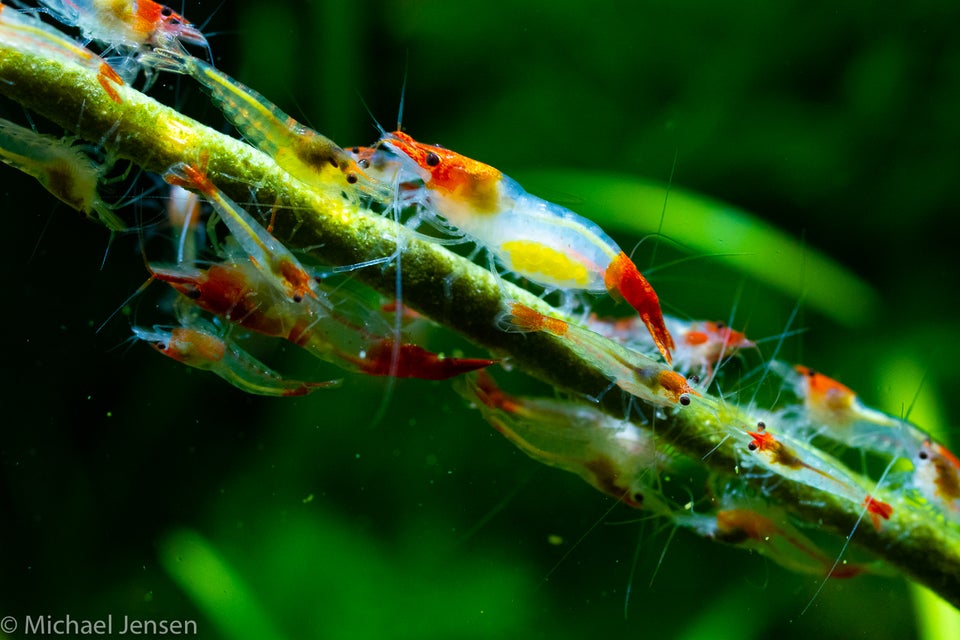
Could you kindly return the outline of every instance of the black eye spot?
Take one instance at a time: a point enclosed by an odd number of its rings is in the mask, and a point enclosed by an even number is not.
[[[430,152],[426,157],[425,161],[427,165],[433,167],[437,166],[440,162],[440,158],[436,153]]]
[[[764,422],[763,421],[759,421],[757,424],[757,428],[760,432],[761,431],[765,430],[766,426]]]
[[[810,369],[807,374],[810,377],[816,377],[817,374],[816,373],[814,370]]]
[[[299,294],[295,294],[292,296],[292,300],[296,303],[300,303],[302,300],[302,296]]]
[[[644,497],[642,493],[635,493],[633,497],[635,503],[642,505],[643,503]]]
[[[359,148],[360,147],[356,146],[352,148],[352,153],[355,154],[359,154]]]
[[[346,181],[350,184],[354,184],[358,181],[358,177],[355,173],[351,173],[346,176]]]
[[[173,12],[171,8],[166,6],[164,6],[161,10],[161,16],[165,17],[169,17],[171,16]]]
[[[748,444],[748,448],[750,451],[754,451],[757,449],[757,445],[753,442],[752,442]]]
[[[716,325],[717,329],[721,330],[725,328],[727,328],[726,327],[725,323],[721,322],[717,322]]]
[[[925,451],[920,451],[922,452],[919,452],[918,456],[921,460],[925,460],[929,458],[929,454]]]
[[[697,375],[693,375],[688,379],[695,384],[698,384],[700,381],[700,377]]]
[[[361,159],[358,163],[359,166],[364,169],[369,168],[370,164],[368,160],[365,159]]]
[[[691,401],[689,396],[685,394],[684,394],[679,397],[679,403],[684,406],[688,406],[689,405]]]
[[[159,350],[163,351],[167,349],[167,345],[164,343],[157,343],[156,346]]]

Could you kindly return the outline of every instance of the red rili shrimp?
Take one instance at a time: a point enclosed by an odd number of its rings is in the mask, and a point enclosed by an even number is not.
[[[487,421],[500,433],[534,460],[578,475],[595,488],[633,508],[647,508],[661,513],[667,510],[653,482],[657,470],[669,468],[671,459],[662,447],[657,447],[652,433],[640,429],[628,421],[617,419],[581,402],[548,398],[516,397],[503,392],[485,371],[466,376],[455,381],[455,388],[461,396],[479,409]]]
[[[143,45],[156,46],[170,46],[181,42],[207,47],[207,40],[197,28],[169,7],[149,0],[39,0],[48,13],[64,24],[78,28],[85,38],[111,46],[139,47]]]
[[[806,366],[797,365],[792,368],[775,360],[770,367],[792,384],[798,397],[802,398],[806,417],[815,433],[851,446],[858,446],[889,454],[900,455],[911,448],[911,442],[922,441],[923,437],[919,429],[908,423],[871,408],[862,403],[855,392],[841,383]]]
[[[535,283],[566,291],[607,292],[616,299],[624,299],[638,312],[664,359],[671,363],[674,341],[664,322],[657,294],[627,255],[598,225],[572,211],[529,194],[515,181],[494,168],[444,148],[420,143],[400,130],[384,136],[382,143],[411,159],[415,166],[413,170],[423,182],[425,192],[419,201],[427,212],[433,212],[486,249],[508,269]]]
[[[960,520],[960,460],[944,446],[928,438],[922,442],[913,455],[914,466],[913,485],[922,496],[940,507],[953,520]]]
[[[254,264],[269,280],[274,281],[296,303],[307,297],[318,298],[318,286],[311,275],[306,271],[292,253],[271,235],[247,213],[218,189],[208,177],[201,161],[200,166],[181,163],[170,168],[164,175],[165,180],[170,184],[200,192],[212,203],[231,232]]]
[[[111,66],[100,57],[34,17],[12,10],[0,3],[0,43],[22,50],[33,50],[38,48],[83,67],[96,71],[98,81],[111,100],[117,103],[123,102],[116,88],[124,85],[124,81]]]
[[[341,192],[353,197],[361,193],[386,201],[390,195],[389,187],[369,179],[353,158],[331,140],[314,130],[296,121],[262,96],[209,64],[179,51],[162,48],[140,56],[150,67],[158,70],[189,75],[203,86],[226,117],[252,145],[273,158],[277,165],[308,186],[321,191],[335,193],[338,198]]]
[[[176,327],[168,330],[155,326],[153,330],[136,327],[132,328],[136,337],[147,342],[160,353],[189,366],[214,373],[245,392],[269,396],[291,396],[304,395],[314,390],[339,386],[342,381],[308,382],[286,379],[240,348],[237,344],[218,335],[208,327]]]
[[[766,428],[764,422],[759,422],[755,431],[745,431],[752,439],[748,446],[749,450],[758,453],[757,457],[770,470],[779,475],[851,500],[865,507],[875,527],[880,529],[880,519],[889,519],[893,512],[893,507],[870,496],[851,475],[844,472],[836,460],[827,459],[818,449],[790,438],[785,433],[775,438]]]
[[[510,307],[510,313],[503,319],[508,330],[547,332],[563,340],[567,345],[584,359],[590,362],[624,391],[655,404],[671,406],[689,404],[691,395],[699,396],[682,375],[674,371],[668,366],[648,356],[625,347],[583,327],[541,313],[520,303],[512,303]]]

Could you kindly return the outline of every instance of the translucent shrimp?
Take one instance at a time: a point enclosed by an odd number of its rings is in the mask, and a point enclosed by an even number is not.
[[[960,460],[944,446],[928,438],[917,445],[912,457],[914,465],[912,480],[913,487],[926,499],[938,507],[954,522],[960,522]]]
[[[663,406],[689,405],[691,395],[701,395],[692,388],[684,377],[666,365],[646,355],[629,349],[585,328],[563,320],[542,314],[531,308],[519,303],[513,303],[503,321],[507,330],[528,331],[544,331],[564,340],[572,350],[594,366],[623,390],[650,403]]]
[[[834,558],[826,554],[791,524],[785,511],[757,501],[745,503],[741,500],[729,505],[729,500],[723,499],[723,508],[711,514],[697,514],[690,512],[675,512],[670,517],[677,525],[693,530],[700,535],[722,543],[757,552],[787,569],[795,572],[816,575],[821,577],[850,578],[872,570],[868,565],[852,563],[835,564]]]
[[[304,395],[316,389],[336,387],[343,381],[309,382],[286,379],[243,350],[237,345],[207,328],[195,327],[176,327],[168,330],[161,327],[150,329],[134,327],[133,331],[137,338],[147,342],[159,352],[179,362],[198,369],[211,371],[239,389],[252,394],[271,396],[291,396]]]
[[[423,180],[425,192],[420,201],[427,211],[436,213],[461,232],[484,247],[509,270],[543,286],[568,291],[607,292],[616,299],[625,299],[639,314],[658,349],[669,364],[675,343],[663,319],[657,294],[627,255],[597,224],[567,209],[529,194],[516,182],[492,167],[441,147],[419,143],[403,132],[397,131],[383,137],[382,144],[410,158],[415,166],[411,169]]]
[[[665,315],[665,323],[676,342],[673,358],[674,368],[689,375],[698,374],[706,375],[707,379],[712,379],[717,365],[723,360],[737,354],[740,350],[756,347],[755,343],[746,338],[745,334],[731,328],[724,323],[712,321],[684,321]],[[628,348],[643,349],[652,344],[648,332],[639,326],[640,319],[635,317],[612,320],[604,319],[591,315],[587,325],[596,332],[619,342]]]
[[[760,462],[761,466],[778,475],[850,500],[865,508],[875,527],[880,529],[880,519],[889,519],[893,512],[893,507],[873,497],[863,489],[853,475],[844,471],[842,466],[837,460],[830,458],[815,448],[782,434],[775,437],[766,428],[765,423],[759,422],[755,431],[744,432],[752,439],[747,448],[755,454],[753,459]]]
[[[214,206],[238,243],[247,253],[249,258],[268,280],[276,283],[292,301],[299,302],[306,297],[319,299],[319,286],[292,253],[263,228],[257,221],[218,189],[207,176],[203,168],[179,162],[164,174],[164,179],[170,184],[202,193]]]
[[[861,447],[900,456],[905,450],[910,440],[922,439],[917,428],[904,421],[899,420],[864,405],[850,388],[833,379],[802,365],[791,367],[775,360],[770,367],[793,386],[797,396],[803,399],[805,415],[815,433],[851,446]]]
[[[47,12],[66,25],[78,28],[84,37],[112,47],[173,46],[183,42],[208,48],[208,41],[197,28],[169,7],[149,0],[38,0]]]
[[[124,85],[124,81],[110,65],[96,54],[68,38],[55,29],[43,23],[35,17],[15,11],[0,3],[0,43],[21,50],[31,50],[42,49],[51,56],[55,56],[96,72],[98,81],[111,100],[117,103],[123,102],[116,88]]]
[[[511,396],[500,390],[488,374],[481,372],[475,375],[464,376],[455,382],[455,388],[462,397],[476,406],[495,429],[534,460],[577,474],[592,486],[631,507],[653,509],[659,513],[667,510],[653,482],[658,470],[668,468],[671,460],[663,448],[656,446],[652,433],[640,429],[628,421],[616,419],[591,406],[578,402],[541,398]]]
[[[127,228],[100,197],[97,188],[106,170],[104,166],[95,162],[79,148],[70,145],[71,140],[40,134],[0,118],[0,160],[37,179],[43,187],[63,203],[93,219],[97,220],[113,231],[121,231]]]
[[[361,193],[386,201],[390,196],[389,188],[368,178],[350,155],[332,141],[316,131],[299,123],[257,93],[208,64],[184,53],[167,49],[158,49],[141,57],[157,69],[191,76],[205,88],[227,118],[251,144],[274,159],[277,164],[291,175],[312,188],[327,192],[343,193],[353,197]]]

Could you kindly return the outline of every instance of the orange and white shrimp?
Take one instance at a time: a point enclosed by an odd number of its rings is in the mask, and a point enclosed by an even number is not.
[[[117,103],[123,102],[117,89],[125,84],[123,79],[110,65],[99,56],[70,39],[55,29],[45,24],[35,17],[16,11],[0,3],[0,43],[19,50],[32,51],[39,49],[52,56],[56,56],[62,60],[71,62],[96,72],[98,81],[111,100]]]
[[[701,395],[692,388],[684,377],[666,365],[645,354],[631,350],[590,330],[567,321],[545,315],[520,303],[512,303],[502,321],[506,330],[521,331],[543,331],[564,340],[571,350],[590,363],[621,389],[650,403],[663,406],[689,405],[691,395]]]
[[[960,460],[944,446],[928,438],[917,445],[912,457],[914,468],[912,479],[912,484],[915,490],[932,504],[937,505],[953,522],[960,522]]]
[[[98,186],[106,170],[104,166],[95,162],[78,147],[71,146],[70,140],[41,134],[0,118],[0,161],[18,169],[37,179],[43,187],[62,202],[92,219],[96,219],[113,231],[122,231],[127,227],[101,198],[98,192]]]
[[[413,164],[409,170],[423,180],[424,190],[419,202],[428,213],[434,213],[488,251],[509,270],[540,285],[565,291],[607,292],[616,299],[624,299],[638,312],[664,359],[671,363],[674,341],[664,322],[657,294],[627,255],[597,224],[567,209],[529,194],[516,182],[493,167],[441,147],[419,143],[403,132],[397,131],[383,137],[381,144],[411,159]]]
[[[894,455],[902,455],[912,440],[922,440],[919,429],[908,423],[868,407],[860,401],[856,393],[841,383],[802,364],[792,367],[773,360],[770,367],[793,386],[798,397],[802,398],[806,418],[816,434],[853,446],[862,447]]]
[[[733,329],[722,322],[708,321],[684,321],[665,315],[665,323],[676,343],[673,359],[674,368],[688,375],[705,375],[708,380],[712,378],[716,367],[720,362],[737,354],[740,350],[756,347],[755,343],[746,338],[745,334]],[[600,318],[592,314],[588,319],[588,326],[600,334],[615,340],[630,348],[642,349],[650,344],[650,337],[646,329],[638,326],[640,321],[639,317],[620,318],[615,320]]]
[[[107,46],[134,48],[145,46],[172,46],[182,43],[208,47],[207,39],[196,27],[169,7],[149,0],[39,0],[45,11],[66,25],[78,28],[85,39],[97,41]]]
[[[625,420],[618,420],[598,409],[580,402],[553,399],[511,396],[499,389],[491,377],[483,371],[461,378],[453,385],[460,395],[479,409],[487,421],[500,433],[530,457],[542,463],[577,474],[592,486],[631,507],[652,509],[659,513],[666,510],[662,498],[654,487],[657,472],[670,466],[670,458],[663,448],[656,445],[653,434]]]
[[[141,56],[152,68],[191,76],[203,86],[228,119],[252,145],[273,158],[277,165],[308,186],[321,191],[353,197],[363,194],[386,201],[390,195],[389,188],[368,178],[350,155],[332,141],[316,131],[297,122],[259,94],[210,65],[185,53],[167,49],[159,49]]]
[[[159,327],[151,329],[133,327],[135,337],[147,342],[159,352],[179,362],[198,369],[211,371],[239,389],[252,394],[271,396],[291,396],[304,395],[316,389],[338,387],[342,381],[309,382],[287,379],[246,352],[236,344],[206,327],[188,327],[183,326],[170,329]]]

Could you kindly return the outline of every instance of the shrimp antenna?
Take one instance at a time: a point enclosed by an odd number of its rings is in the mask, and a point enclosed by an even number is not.
[[[405,100],[405,94],[408,80],[409,64],[409,49],[407,49],[405,55],[404,70],[397,116],[396,130],[401,132],[402,128],[403,116]]]
[[[659,246],[660,239],[662,236],[662,230],[665,218],[668,201],[678,161],[679,151],[678,146],[675,151],[670,173],[669,176],[657,230],[657,240],[654,245],[651,255],[650,264],[651,268],[655,264],[657,251]]]
[[[370,117],[376,129],[381,137],[385,137],[388,133],[380,123],[363,97],[359,90],[357,90],[357,94],[358,98]]]

